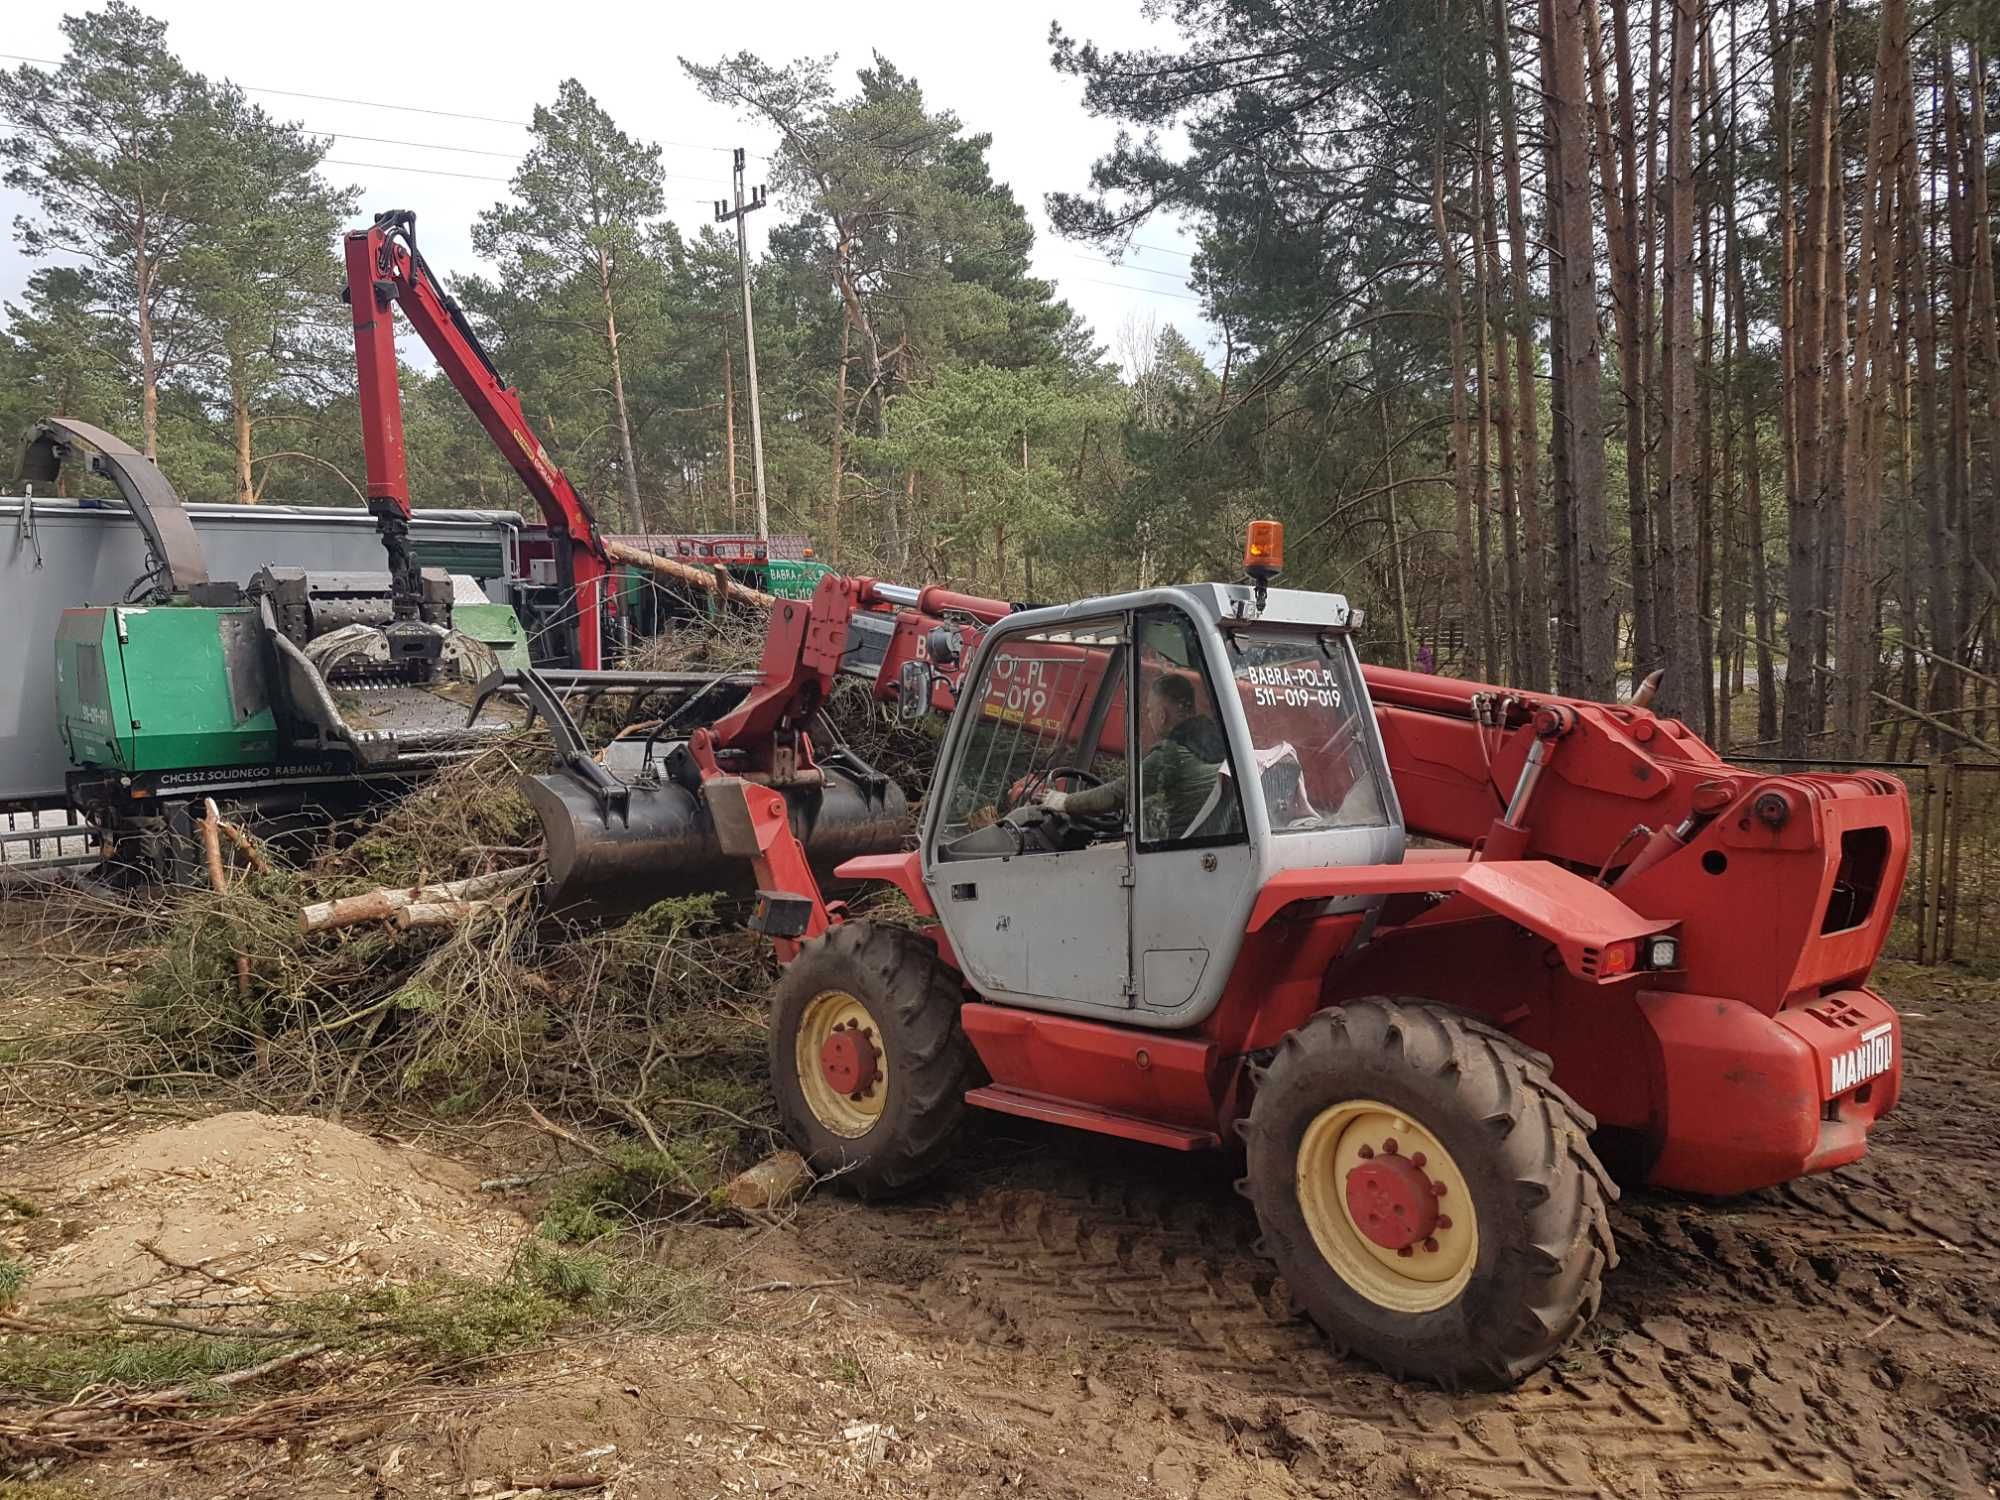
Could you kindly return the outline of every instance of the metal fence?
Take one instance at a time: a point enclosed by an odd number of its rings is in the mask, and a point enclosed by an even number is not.
[[[64,866],[94,863],[99,857],[99,836],[67,808],[15,809],[0,814],[0,879]]]
[[[2000,763],[1803,761],[1745,757],[1731,759],[1736,764],[1785,771],[1881,771],[1898,776],[1909,790],[1912,822],[1911,860],[1885,956],[1929,964],[1943,962],[2000,963]]]

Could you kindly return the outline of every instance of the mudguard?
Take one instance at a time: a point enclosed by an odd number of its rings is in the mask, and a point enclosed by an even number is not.
[[[1454,857],[1413,859],[1398,864],[1286,870],[1268,879],[1252,908],[1247,931],[1257,932],[1289,907],[1339,897],[1434,893],[1456,898],[1409,925],[1467,914],[1460,902],[1500,915],[1554,944],[1572,975],[1595,984],[1630,978],[1630,971],[1604,972],[1600,959],[1608,946],[1667,932],[1675,923],[1642,916],[1601,886],[1545,860],[1481,860]]]

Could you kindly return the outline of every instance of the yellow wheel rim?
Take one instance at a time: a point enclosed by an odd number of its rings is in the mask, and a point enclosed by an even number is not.
[[[880,1121],[891,1087],[890,1064],[876,1019],[858,999],[841,989],[820,992],[807,1004],[797,1031],[795,1045],[796,1068],[805,1102],[817,1120],[832,1133],[849,1138],[864,1136]]]
[[[1301,1211],[1323,1258],[1350,1288],[1383,1308],[1406,1313],[1428,1312],[1449,1305],[1467,1286],[1478,1257],[1478,1223],[1466,1180],[1441,1140],[1407,1113],[1374,1100],[1351,1100],[1320,1111],[1302,1135],[1296,1161],[1296,1187]]]

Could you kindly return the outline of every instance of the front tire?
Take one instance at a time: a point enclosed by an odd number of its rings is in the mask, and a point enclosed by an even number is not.
[[[964,991],[929,940],[907,929],[853,920],[806,944],[773,991],[769,1050],[774,1093],[783,1130],[817,1173],[828,1174],[864,1198],[885,1198],[915,1189],[944,1162],[964,1112],[964,1096],[976,1064],[958,1019]]]
[[[1586,1142],[1595,1122],[1554,1084],[1545,1058],[1481,1021],[1423,1001],[1372,999],[1317,1014],[1286,1038],[1260,1083],[1245,1129],[1248,1169],[1245,1185],[1271,1253],[1298,1303],[1335,1345],[1401,1375],[1416,1375],[1449,1387],[1514,1384],[1548,1360],[1598,1309],[1603,1271],[1616,1264],[1606,1205],[1618,1193]]]

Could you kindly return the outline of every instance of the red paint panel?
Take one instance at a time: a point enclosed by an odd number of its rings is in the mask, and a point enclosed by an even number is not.
[[[988,1086],[968,1091],[965,1102],[990,1110],[1168,1148],[1187,1151],[1215,1148],[1220,1142],[1214,1131],[1185,1129],[1069,1101],[996,1086]]]
[[[897,853],[856,856],[836,866],[834,873],[839,880],[850,882],[884,882],[894,886],[905,895],[920,916],[935,916],[935,909],[922,877],[920,852],[914,850]]]
[[[1274,1046],[1324,1004],[1328,973],[1359,932],[1363,919],[1359,913],[1280,920],[1246,936],[1225,992],[1200,1032],[1214,1043],[1218,1056],[1229,1059]]]
[[[1898,1090],[1897,1063],[1841,1096],[1829,1121],[1822,1110],[1833,1096],[1835,1059],[1870,1045],[1860,1039],[1876,1027],[1889,1026],[1893,1055],[1901,1045],[1893,1011],[1878,996],[1858,989],[1835,996],[1853,1020],[1830,1023],[1800,1010],[1773,1019],[1739,1002],[1710,996],[1654,991],[1641,993],[1638,1003],[1655,1037],[1662,1094],[1663,1147],[1648,1180],[1657,1186],[1720,1196],[1749,1191],[1843,1164],[1865,1154],[1867,1128],[1893,1105]]]
[[[1211,1080],[1217,1072],[1215,1048],[1205,1040],[975,1002],[961,1008],[962,1026],[996,1086],[1165,1125],[1212,1132],[1218,1127]]]
[[[1456,894],[1554,941],[1572,972],[1594,978],[1595,961],[1587,951],[1664,931],[1672,922],[1642,917],[1609,891],[1550,862],[1538,860],[1460,860],[1404,864],[1289,870],[1274,876],[1265,884],[1253,908],[1248,930],[1256,932],[1288,905],[1331,897],[1432,892]]]

